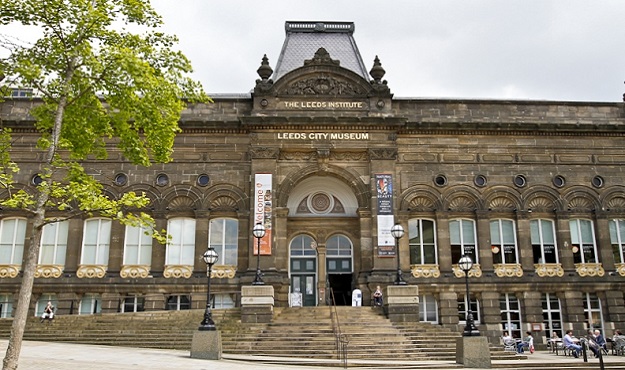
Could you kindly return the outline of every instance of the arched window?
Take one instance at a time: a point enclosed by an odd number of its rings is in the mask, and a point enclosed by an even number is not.
[[[83,235],[83,242],[81,258],[81,265],[108,265],[111,225],[111,220],[103,218],[92,218],[85,221]]]
[[[333,235],[326,241],[327,261],[327,269],[328,273],[352,273],[352,244],[350,239],[343,235]]]
[[[534,263],[557,263],[559,262],[555,239],[555,230],[553,220],[541,219],[530,220],[531,242],[533,250]]]
[[[411,219],[408,223],[409,244],[410,252],[410,264],[437,264],[437,253],[436,242],[435,223],[433,220],[423,219]]]
[[[47,224],[43,227],[41,245],[38,263],[44,265],[64,265],[67,247],[69,221],[62,221],[54,223]]]
[[[215,249],[219,255],[219,259],[217,261],[216,265],[237,265],[238,243],[238,221],[234,219],[224,218],[211,219],[209,226],[209,245]]]
[[[166,265],[194,265],[195,241],[195,236],[196,220],[191,218],[175,218],[168,220],[167,232],[171,237],[167,245],[166,260]]]
[[[151,236],[152,230],[151,228],[138,227],[132,226],[126,226],[125,235],[123,265],[151,265],[152,247],[152,242],[153,240]]]
[[[465,254],[471,257],[474,263],[479,263],[479,259],[476,246],[477,246],[476,232],[475,225],[475,221],[470,219],[455,219],[449,221],[450,237],[452,262],[455,263]]]
[[[618,263],[625,263],[625,219],[613,219],[609,221],[609,227],[611,243],[612,248],[615,262]]]
[[[26,219],[20,218],[8,218],[0,220],[0,265],[22,265],[22,260],[24,248],[26,227],[27,223]]]
[[[307,235],[297,235],[291,242],[290,253],[292,257],[316,256],[316,243],[313,238]]]
[[[578,251],[574,253],[574,263],[598,263],[598,257],[593,224],[591,220],[583,219],[572,219],[568,222],[570,223],[571,247],[575,250],[576,246]]]
[[[490,221],[490,229],[491,245],[499,249],[499,252],[493,255],[493,262],[496,264],[515,264],[519,263],[514,221],[505,219],[496,219]]]

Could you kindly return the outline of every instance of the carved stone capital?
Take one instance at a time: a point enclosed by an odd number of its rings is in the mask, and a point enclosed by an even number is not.
[[[473,264],[473,267],[469,270],[468,275],[470,277],[480,277],[482,276],[482,272],[481,267],[479,264]],[[454,276],[458,278],[462,278],[466,276],[463,270],[459,268],[457,264],[453,264],[455,265],[452,265],[452,270],[454,274]]]
[[[615,264],[616,270],[616,272],[621,276],[625,277],[625,263],[617,263]]]
[[[192,274],[193,269],[193,265],[167,265],[162,275],[166,278],[190,278]]]
[[[545,263],[543,264],[534,264],[535,269],[535,273],[540,277],[562,277],[564,274],[564,270],[560,263]]]
[[[148,278],[150,270],[150,265],[123,265],[120,271],[120,276],[123,278]]]
[[[21,266],[19,265],[0,265],[0,278],[16,278],[19,273]]]
[[[59,278],[62,274],[64,269],[64,265],[45,265],[41,264],[37,265],[34,277],[37,278]]]
[[[416,265],[411,265],[411,272],[413,277],[418,278],[429,278],[433,277],[436,278],[440,277],[440,273],[439,266],[435,264],[420,264]]]
[[[79,278],[102,278],[105,276],[107,269],[107,265],[80,265],[75,275]]]
[[[575,265],[576,270],[579,276],[584,277],[589,276],[587,277],[592,277],[597,276],[601,277],[605,275],[605,271],[603,268],[601,263],[580,263]]]
[[[236,266],[232,265],[215,265],[212,269],[211,274],[211,278],[221,278],[219,279],[228,278],[234,278],[236,273]]]
[[[499,277],[519,277],[523,276],[523,272],[521,264],[494,264],[494,270],[495,274]]]

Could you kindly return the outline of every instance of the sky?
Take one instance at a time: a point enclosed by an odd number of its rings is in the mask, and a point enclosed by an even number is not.
[[[621,102],[625,90],[625,1],[621,0],[361,0],[225,0],[152,0],[152,5],[163,18],[165,32],[180,37],[178,47],[192,62],[195,71],[193,77],[201,82],[208,93],[246,93],[253,89],[262,57],[266,53],[271,66],[275,67],[285,36],[284,21],[346,21],[355,23],[354,37],[366,67],[370,69],[377,54],[386,72],[384,77],[395,97],[439,98],[512,99]]]

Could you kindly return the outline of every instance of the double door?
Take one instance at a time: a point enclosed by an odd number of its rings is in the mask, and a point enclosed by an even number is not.
[[[316,290],[317,276],[316,258],[291,258],[291,293],[302,293],[302,306],[316,306],[317,296]]]

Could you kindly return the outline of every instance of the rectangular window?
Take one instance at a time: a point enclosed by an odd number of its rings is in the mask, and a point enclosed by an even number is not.
[[[209,227],[209,245],[215,249],[219,255],[217,265],[237,265],[238,245],[238,221],[233,219],[221,218],[216,219],[211,219]]]
[[[578,252],[574,254],[574,263],[596,263],[598,262],[596,245],[594,231],[594,227],[592,221],[584,219],[573,219],[569,221],[572,247],[574,246],[578,247]]]
[[[598,329],[604,334],[603,324],[602,309],[601,302],[597,295],[593,293],[585,293],[583,297],[584,301],[584,313],[587,329]]]
[[[615,263],[625,263],[625,219],[613,219],[609,221],[609,229],[611,242]]]
[[[478,251],[476,247],[477,245],[475,222],[469,219],[458,219],[454,220],[450,220],[449,224],[451,249],[452,263],[457,263],[462,256],[465,255],[469,255],[474,263],[479,263]]]
[[[500,302],[501,322],[503,331],[507,332],[515,338],[522,339],[522,325],[520,305],[518,299],[512,294],[505,293],[500,296]]]
[[[167,305],[166,310],[189,310],[191,307],[191,301],[189,295],[172,295],[167,298]]]
[[[124,251],[124,265],[151,265],[152,245],[152,238],[151,236],[152,230],[148,228],[130,226],[126,226],[124,244],[125,242]]]
[[[419,313],[420,321],[433,323],[436,324],[438,323],[438,312],[437,301],[434,296],[430,295],[419,295]]]
[[[18,218],[8,218],[0,220],[0,264],[9,265],[21,265],[22,261],[24,248],[26,227],[27,223],[26,219]]]
[[[13,307],[12,309],[13,299],[12,294],[0,294],[0,318],[8,318],[12,317],[12,315]]]
[[[130,312],[140,312],[144,311],[144,307],[145,297],[137,295],[131,295],[133,296],[128,296],[124,298],[122,304],[120,308],[121,312],[125,313]]]
[[[235,302],[229,294],[217,294],[213,296],[213,308],[222,309],[234,308],[235,306]]]
[[[459,324],[466,325],[467,305],[466,296],[462,295],[458,295],[458,301],[457,299],[458,308]],[[473,296],[470,301],[472,314],[474,319],[474,322],[477,326],[480,322],[480,310],[479,301]]]
[[[534,263],[538,264],[547,263],[558,263],[558,255],[556,247],[554,222],[546,219],[536,219],[530,221],[531,241],[533,251]]]
[[[101,313],[101,299],[99,295],[95,294],[85,294],[81,299],[79,307],[79,315],[87,315]]]
[[[81,260],[81,264],[86,265],[107,265],[109,256],[110,235],[112,223],[110,219],[98,218],[86,220],[84,225],[83,242]]]
[[[168,233],[171,237],[167,245],[166,264],[169,265],[194,265],[195,241],[195,234],[196,220],[189,218],[175,218],[168,221]]]
[[[563,337],[562,318],[560,306],[560,302],[556,295],[552,293],[543,293],[542,296],[543,322],[545,331],[547,338],[552,337],[554,332],[561,338]]]
[[[409,237],[410,259],[410,264],[437,264],[437,258],[435,225],[434,221],[425,219],[410,219],[408,225]]]
[[[515,221],[503,219],[490,220],[490,226],[491,246],[496,246],[499,250],[499,252],[493,255],[493,262],[496,264],[518,264],[518,255],[516,241],[516,236],[514,222]]]
[[[47,224],[43,227],[41,245],[38,264],[46,265],[64,265],[67,247],[69,221],[62,221],[54,223]]]

